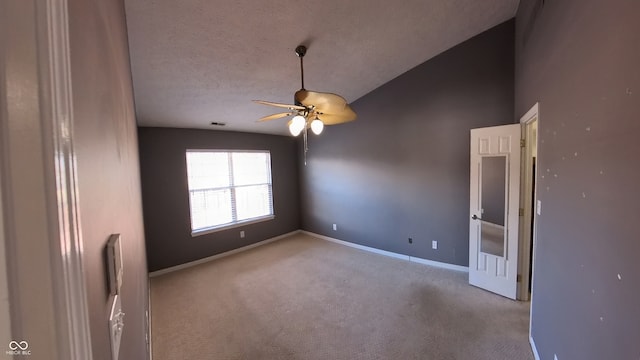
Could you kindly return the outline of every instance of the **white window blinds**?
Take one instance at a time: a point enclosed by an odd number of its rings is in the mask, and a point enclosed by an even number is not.
[[[273,217],[273,206],[270,153],[266,151],[225,151],[187,150],[186,157],[192,233],[206,232],[210,230],[217,230],[243,223]]]

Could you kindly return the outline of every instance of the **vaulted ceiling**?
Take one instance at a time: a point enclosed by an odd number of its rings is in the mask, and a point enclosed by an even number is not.
[[[258,123],[256,119],[281,110],[251,102],[256,99],[287,103],[293,103],[293,93],[300,88],[299,60],[293,51],[298,44],[305,44],[309,49],[304,59],[306,89],[338,93],[351,103],[381,85],[442,52],[514,16],[519,0],[414,0],[394,1],[372,0],[331,0],[315,1],[293,0],[179,0],[125,0],[137,118],[139,126],[197,128],[287,134],[286,119]],[[227,123],[224,127],[211,126],[211,122]]]

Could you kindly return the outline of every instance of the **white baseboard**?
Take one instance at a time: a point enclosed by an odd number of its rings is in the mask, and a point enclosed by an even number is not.
[[[378,249],[341,240],[307,231],[300,230],[302,233],[324,240],[358,249],[395,258],[427,265],[456,271],[469,272],[468,267],[446,263],[414,257]]]
[[[345,241],[326,236],[311,232],[303,230],[301,232],[310,236],[342,245],[383,255],[400,259],[409,261],[410,259],[409,255],[404,255],[391,252],[374,248]]]
[[[300,230],[296,230],[291,232],[268,239],[252,244],[239,248],[215,255],[201,259],[182,264],[159,270],[155,271],[149,273],[149,277],[155,277],[191,267],[212,261],[221,258],[245,251],[249,250],[253,248],[271,243],[276,241],[290,236],[300,232]]]
[[[424,259],[416,257],[410,257],[410,261],[431,266],[438,267],[451,270],[464,272],[468,272],[469,268],[465,266],[457,265],[448,263],[440,262],[432,260]]]
[[[540,360],[540,357],[534,340],[532,336],[529,336],[529,340],[531,347],[535,360]]]
[[[378,254],[408,261],[456,271],[468,272],[468,267],[446,263],[405,255],[353,243],[310,232],[302,230],[296,230],[291,232],[268,239],[252,244],[236,249],[201,259],[178,265],[155,271],[149,273],[149,277],[155,277],[188,268],[238,253],[249,250],[253,248],[274,242],[298,233],[304,233],[310,236],[342,245]]]

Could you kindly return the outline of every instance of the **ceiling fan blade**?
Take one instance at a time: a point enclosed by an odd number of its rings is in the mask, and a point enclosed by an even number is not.
[[[313,105],[317,108],[323,105],[335,107],[340,108],[347,104],[347,101],[342,97],[336,94],[331,93],[319,92],[304,90],[300,90],[295,93],[295,100],[305,106]]]
[[[332,125],[339,124],[355,120],[358,116],[349,105],[344,98],[339,95],[331,93],[318,92],[303,90],[298,90],[295,95],[295,100],[296,102],[309,107],[313,106],[313,113],[321,119],[325,125]]]
[[[264,105],[274,106],[279,107],[286,108],[292,110],[305,110],[305,107],[303,106],[294,105],[288,104],[276,103],[267,101],[259,100],[253,100],[253,102]]]
[[[340,124],[352,121],[357,118],[357,114],[353,111],[349,105],[346,105],[341,111],[334,113],[323,113],[318,111],[314,111],[314,112],[322,122],[326,125],[333,125]]]
[[[338,114],[345,112],[344,116],[348,118],[347,114],[353,117],[351,120],[355,119],[355,114],[344,98],[336,94],[303,90],[299,90],[295,95],[296,102],[308,107],[310,106],[314,106],[314,110],[320,113],[327,114]]]
[[[294,102],[297,104],[301,104],[307,99],[309,91],[308,91],[305,89],[299,89],[294,95]]]
[[[258,120],[260,122],[264,121],[268,121],[277,119],[292,115],[295,114],[292,112],[282,112],[284,113],[279,113],[266,116],[263,117]]]

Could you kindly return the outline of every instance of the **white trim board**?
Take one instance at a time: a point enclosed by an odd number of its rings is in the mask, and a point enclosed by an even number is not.
[[[52,0],[32,2],[10,0],[3,3],[0,21],[4,28],[16,30],[0,44],[0,53],[15,53],[15,57],[3,57],[0,84],[5,93],[0,101],[3,109],[0,118],[2,154],[0,161],[2,167],[3,225],[8,282],[19,286],[9,287],[9,301],[11,305],[11,329],[14,336],[28,335],[28,342],[36,345],[33,350],[52,360],[93,360],[89,307],[88,309],[83,247],[78,194],[74,123],[74,114],[69,37],[68,0]],[[33,274],[48,268],[48,276],[34,279]],[[31,311],[35,303],[48,304],[35,313]],[[19,203],[25,199],[30,202],[28,214]],[[23,178],[33,178],[38,180],[18,186]],[[20,75],[10,78],[3,75],[17,71]],[[52,320],[51,326],[42,327],[41,322]],[[17,134],[19,141],[6,141]],[[20,167],[9,165],[25,163]]]
[[[531,347],[535,360],[541,360],[534,340],[533,337],[529,336],[529,340]]]
[[[539,111],[539,103],[537,102],[521,117],[520,122],[521,124],[530,122],[534,117],[538,117]]]
[[[225,252],[201,259],[155,271],[149,273],[149,277],[155,277],[163,275],[169,273],[181,270],[205,263],[221,258],[245,251],[246,251],[259,246],[265,245],[290,236],[300,232],[300,230],[296,230],[291,232],[271,238],[261,241],[249,245]]]
[[[349,242],[314,233],[307,231],[301,230],[299,231],[310,236],[342,245],[378,254],[395,258],[426,265],[458,271],[467,272],[469,271],[468,267],[446,263],[400,254],[370,247]]]
[[[457,271],[468,272],[468,267],[440,262],[391,252],[345,241],[314,233],[302,230],[296,230],[291,232],[268,239],[239,248],[194,261],[151,272],[149,274],[150,278],[181,270],[205,263],[228,256],[252,249],[253,248],[271,243],[293,235],[297,233],[303,233],[313,237],[346,246],[378,254],[408,261],[436,267]]]

